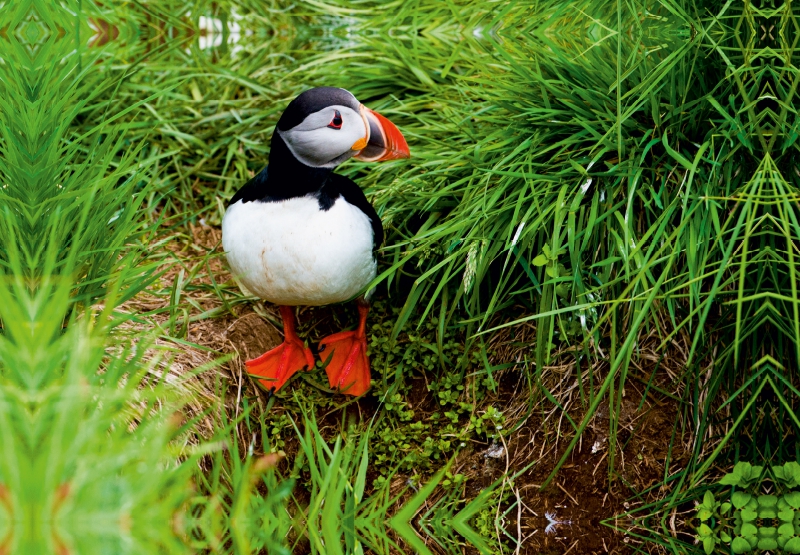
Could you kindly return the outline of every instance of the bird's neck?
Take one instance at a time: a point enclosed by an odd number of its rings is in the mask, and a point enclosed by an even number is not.
[[[267,197],[277,200],[304,196],[320,190],[330,174],[332,170],[328,168],[318,168],[307,166],[297,159],[277,132],[274,132],[272,139],[268,166],[262,173],[266,174],[259,184],[259,193],[263,192],[263,197]]]

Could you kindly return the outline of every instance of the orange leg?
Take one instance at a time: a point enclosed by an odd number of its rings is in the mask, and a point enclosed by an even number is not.
[[[259,381],[264,387],[272,392],[279,390],[296,371],[306,368],[314,368],[314,356],[297,335],[295,329],[295,317],[292,307],[281,306],[280,310],[284,325],[284,342],[278,346],[255,359],[246,362],[248,373],[261,377]]]
[[[366,327],[366,320],[369,308],[365,300],[358,299],[359,324],[356,330],[337,333],[327,337],[320,342],[320,346],[324,347],[320,355],[321,361],[326,361],[330,357],[326,370],[331,388],[339,391],[348,395],[358,396],[363,395],[370,387],[370,369],[367,356]]]

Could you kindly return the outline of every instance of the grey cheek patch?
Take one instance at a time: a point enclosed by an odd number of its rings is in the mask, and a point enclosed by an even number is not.
[[[306,165],[311,167],[322,168],[332,168],[352,157],[353,151],[348,151],[331,159],[325,159],[318,157],[311,157],[302,154],[297,150],[309,146],[309,142],[302,146],[294,144],[292,140],[292,133],[277,131],[282,138],[287,147],[297,160]]]

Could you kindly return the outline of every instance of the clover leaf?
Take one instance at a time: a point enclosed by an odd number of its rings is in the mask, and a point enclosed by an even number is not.
[[[733,540],[731,544],[732,549],[734,553],[739,554],[749,552],[752,548],[750,544],[747,540],[740,536],[736,536]]]
[[[748,493],[738,491],[734,492],[731,498],[733,505],[736,509],[740,509],[748,503],[752,497],[752,495]]]

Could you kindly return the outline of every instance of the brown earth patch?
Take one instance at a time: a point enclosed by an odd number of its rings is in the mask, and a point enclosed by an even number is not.
[[[518,553],[624,553],[632,551],[622,534],[601,523],[635,507],[626,500],[661,481],[676,418],[680,418],[677,402],[650,389],[642,403],[647,380],[664,388],[672,387],[685,359],[678,343],[668,366],[655,348],[659,338],[643,338],[625,386],[626,392],[619,410],[614,473],[609,473],[609,405],[602,403],[566,463],[546,489],[540,487],[558,461],[575,433],[563,413],[568,413],[577,424],[584,417],[588,367],[581,365],[571,348],[553,354],[553,362],[539,373],[542,384],[562,403],[563,411],[546,400],[531,413],[525,401],[529,391],[525,369],[535,337],[535,327],[529,324],[501,330],[490,339],[491,365],[512,361],[518,365],[496,373],[497,390],[481,401],[476,413],[490,404],[502,408],[508,427],[517,431],[492,443],[470,442],[459,454],[451,472],[466,474],[465,500],[473,498],[498,479],[511,476],[535,460],[533,467],[508,484],[512,493],[506,505],[518,500],[520,505],[504,518],[503,526],[510,536],[524,540]],[[282,341],[276,307],[245,299],[226,272],[219,245],[219,229],[197,225],[166,248],[180,263],[171,265],[161,280],[160,293],[140,295],[127,305],[132,312],[156,311],[169,303],[169,289],[182,271],[192,275],[191,286],[184,289],[183,298],[190,297],[187,316],[198,319],[185,326],[184,344],[160,338],[157,344],[171,348],[170,373],[183,377],[225,355],[234,355],[229,360],[186,381],[196,396],[189,413],[197,414],[220,399],[230,416],[239,415],[244,397],[266,409],[267,395],[247,376],[244,361],[259,356]],[[298,310],[298,333],[311,342],[355,324],[354,310],[348,305],[303,309]],[[380,409],[378,400],[370,395],[356,401],[340,396],[329,396],[333,402],[317,414],[318,424],[326,437],[333,437],[342,427],[342,406],[348,403],[347,413],[365,422]],[[442,408],[428,387],[431,377],[423,372],[407,379],[401,393],[421,421]],[[288,472],[298,448],[296,440],[288,436],[279,468]],[[671,453],[670,472],[685,464],[687,449],[678,437]],[[241,448],[253,445],[256,456],[269,449],[242,427]],[[296,378],[287,388],[304,387],[302,381],[315,380],[324,387],[324,372],[319,370]],[[392,481],[392,495],[402,493],[413,476],[397,474]],[[592,368],[596,388],[608,367],[602,361]],[[207,438],[214,432],[214,424],[209,418],[196,431]],[[170,314],[159,312],[149,317],[154,324],[165,327]],[[279,398],[269,410],[276,416],[288,410]],[[215,287],[224,288],[230,307],[224,307]],[[444,494],[438,491],[428,502],[433,504]],[[648,501],[664,494],[655,491],[647,496]],[[370,470],[368,484],[378,476]],[[388,317],[374,313],[373,320]],[[299,487],[297,500],[305,498]],[[427,545],[436,553],[435,541]],[[217,311],[204,318],[203,311]]]
[[[283,340],[281,335],[275,327],[266,323],[263,318],[254,313],[249,313],[237,319],[226,331],[226,338],[239,355],[242,360],[249,360],[257,357],[280,344]]]

